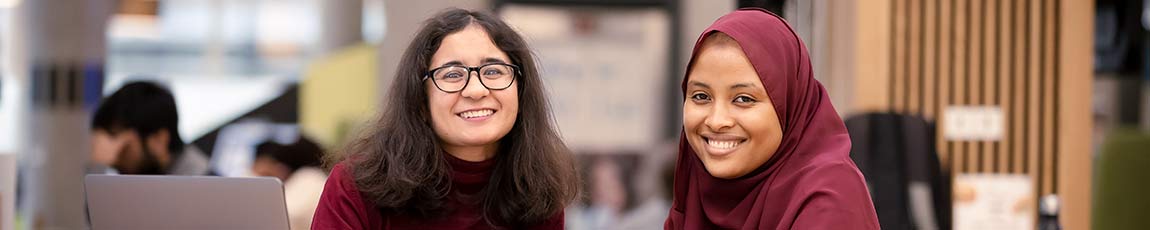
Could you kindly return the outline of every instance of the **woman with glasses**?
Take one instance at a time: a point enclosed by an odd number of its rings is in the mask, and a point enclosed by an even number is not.
[[[488,14],[459,9],[449,9],[427,20],[403,55],[379,119],[361,136],[349,143],[335,162],[314,218],[312,229],[563,229],[563,208],[576,197],[578,180],[569,150],[561,140],[554,126],[536,63],[524,39],[501,20]]]
[[[863,176],[849,157],[850,141],[846,128],[832,105],[825,89],[813,76],[808,52],[797,35],[783,19],[762,9],[744,8],[721,17],[703,32],[696,44],[683,81],[683,130],[675,173],[672,208],[665,229],[879,229],[877,217]]]

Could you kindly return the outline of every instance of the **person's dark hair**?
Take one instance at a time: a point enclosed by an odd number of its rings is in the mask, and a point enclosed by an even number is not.
[[[479,26],[487,32],[494,44],[509,56],[511,62],[521,68],[521,75],[517,75],[519,106],[519,113],[512,129],[500,142],[499,150],[494,157],[496,162],[489,183],[480,194],[483,217],[491,226],[513,226],[536,223],[551,217],[562,211],[578,194],[578,176],[569,150],[557,132],[534,57],[525,40],[510,27],[499,19],[486,13],[453,8],[441,12],[426,21],[403,54],[380,116],[364,134],[348,143],[342,153],[328,160],[329,164],[347,159],[349,170],[363,196],[382,209],[424,217],[443,215],[444,203],[450,189],[450,169],[443,149],[431,125],[425,81],[421,78],[429,68],[431,59],[444,37],[472,25]]]
[[[133,130],[137,132],[141,140],[164,129],[168,132],[170,139],[167,147],[174,160],[182,153],[184,145],[178,131],[178,117],[176,105],[172,94],[166,89],[157,84],[149,82],[131,82],[123,86],[111,95],[104,99],[94,114],[91,125],[91,129],[99,129],[114,132],[125,130]]]
[[[274,159],[274,154],[279,151],[286,146],[271,140],[267,140],[256,145],[255,150],[255,154],[257,158],[263,156],[273,157]]]
[[[301,136],[296,142],[290,145],[283,145],[270,140],[256,145],[256,158],[266,156],[288,167],[290,172],[294,172],[302,167],[313,166],[319,166],[321,162],[322,148],[317,144],[305,137]]]
[[[280,158],[294,171],[297,169],[308,166],[320,166],[322,163],[323,148],[308,138],[301,136],[295,143],[288,147],[291,152],[289,156],[281,156]]]

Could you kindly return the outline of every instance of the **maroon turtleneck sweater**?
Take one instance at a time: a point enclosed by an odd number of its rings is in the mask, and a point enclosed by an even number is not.
[[[446,216],[429,219],[424,219],[393,213],[382,212],[371,202],[362,197],[344,163],[337,164],[333,169],[328,179],[313,218],[311,229],[466,229],[470,230],[493,229],[482,219],[480,203],[476,196],[488,183],[495,163],[493,158],[480,162],[471,162],[460,159],[445,153],[452,170],[452,191],[446,204],[448,208]],[[529,227],[529,229],[563,229],[564,219],[563,213],[561,212],[555,216],[537,225]]]

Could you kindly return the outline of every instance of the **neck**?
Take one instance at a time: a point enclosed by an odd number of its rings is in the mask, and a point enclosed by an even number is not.
[[[496,154],[498,147],[498,142],[489,144],[477,146],[456,146],[444,145],[444,150],[449,154],[455,157],[466,161],[475,162],[479,162],[487,160],[491,158]]]

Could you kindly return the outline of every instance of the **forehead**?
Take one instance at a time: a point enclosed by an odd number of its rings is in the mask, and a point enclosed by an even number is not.
[[[494,43],[488,33],[480,25],[472,24],[463,29],[445,36],[436,52],[431,59],[431,67],[443,65],[452,62],[459,62],[465,65],[469,65],[473,66],[481,64],[484,59],[497,59],[505,62],[509,62],[507,55]]]
[[[745,84],[756,86],[756,88],[763,88],[763,85],[754,67],[740,48],[736,45],[712,43],[705,43],[700,49],[693,61],[691,68],[688,74],[689,81],[708,83],[714,87],[718,84],[724,84],[722,88],[726,88],[726,85]]]

